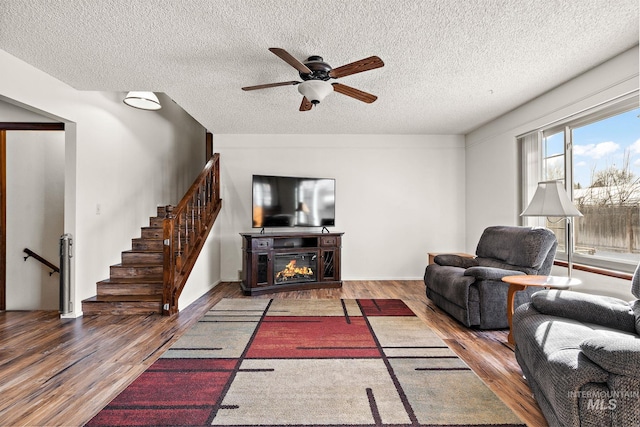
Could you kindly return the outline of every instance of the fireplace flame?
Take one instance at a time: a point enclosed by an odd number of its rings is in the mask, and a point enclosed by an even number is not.
[[[313,276],[313,270],[307,266],[301,267],[296,267],[296,260],[291,260],[285,267],[285,268],[277,273],[276,276],[277,279],[288,279],[300,276]]]

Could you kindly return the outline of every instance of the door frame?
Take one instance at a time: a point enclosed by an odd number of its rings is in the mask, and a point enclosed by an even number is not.
[[[6,131],[65,131],[64,123],[42,123],[0,122],[0,311],[6,311],[6,159]]]

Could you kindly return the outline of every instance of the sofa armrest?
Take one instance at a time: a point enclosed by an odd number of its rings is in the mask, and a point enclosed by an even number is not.
[[[580,345],[583,354],[595,363],[607,371],[619,375],[640,378],[640,338],[622,338],[618,335],[614,336],[609,336],[602,334],[586,339]]]
[[[612,328],[618,330],[635,333],[635,318],[631,305],[627,302],[617,298],[588,294],[580,292],[561,290],[542,290],[532,295],[531,303],[541,313],[549,315],[567,318],[586,323],[590,323]]]
[[[513,275],[525,275],[524,272],[492,267],[474,266],[466,269],[464,275],[468,276],[472,276],[479,280],[490,280],[501,281],[503,277]]]
[[[464,257],[459,255],[453,254],[442,254],[435,256],[434,261],[436,264],[444,266],[450,266],[463,268],[467,268],[478,265],[476,258]]]

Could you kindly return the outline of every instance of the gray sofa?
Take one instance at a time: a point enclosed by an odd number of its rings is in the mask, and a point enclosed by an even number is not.
[[[530,303],[521,306],[515,311],[513,319],[513,334],[515,342],[515,356],[538,403],[550,426],[640,426],[640,300],[628,302],[614,298],[587,294],[573,291],[545,290],[534,294]],[[640,299],[640,274],[637,268],[632,283],[632,294]]]
[[[503,276],[520,274],[548,275],[553,264],[558,241],[552,231],[545,228],[506,226],[494,226],[485,229],[478,243],[475,258],[467,258],[451,254],[438,255],[434,259],[435,263],[427,266],[424,277],[427,297],[443,310],[466,326],[484,329],[497,329],[509,327],[506,311],[507,305],[508,284],[501,281]],[[537,289],[531,288],[516,294],[514,307],[526,302]]]

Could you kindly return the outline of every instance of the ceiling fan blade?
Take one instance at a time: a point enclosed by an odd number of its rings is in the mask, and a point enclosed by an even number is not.
[[[284,82],[265,84],[252,86],[244,87],[243,86],[242,90],[247,91],[261,89],[274,87],[299,84],[301,82],[295,81],[287,81],[289,82]]]
[[[335,91],[366,103],[373,103],[377,98],[377,96],[368,93],[339,83],[332,83],[334,91]]]
[[[329,76],[333,78],[338,78],[366,71],[384,66],[383,60],[376,56],[372,56],[367,58],[344,65],[333,69],[329,72]]]
[[[300,106],[299,111],[310,111],[312,108],[313,104],[305,97],[303,97],[302,102]]]
[[[290,54],[286,50],[279,48],[269,48],[270,51],[276,55],[303,74],[310,74],[313,72],[309,68]]]

